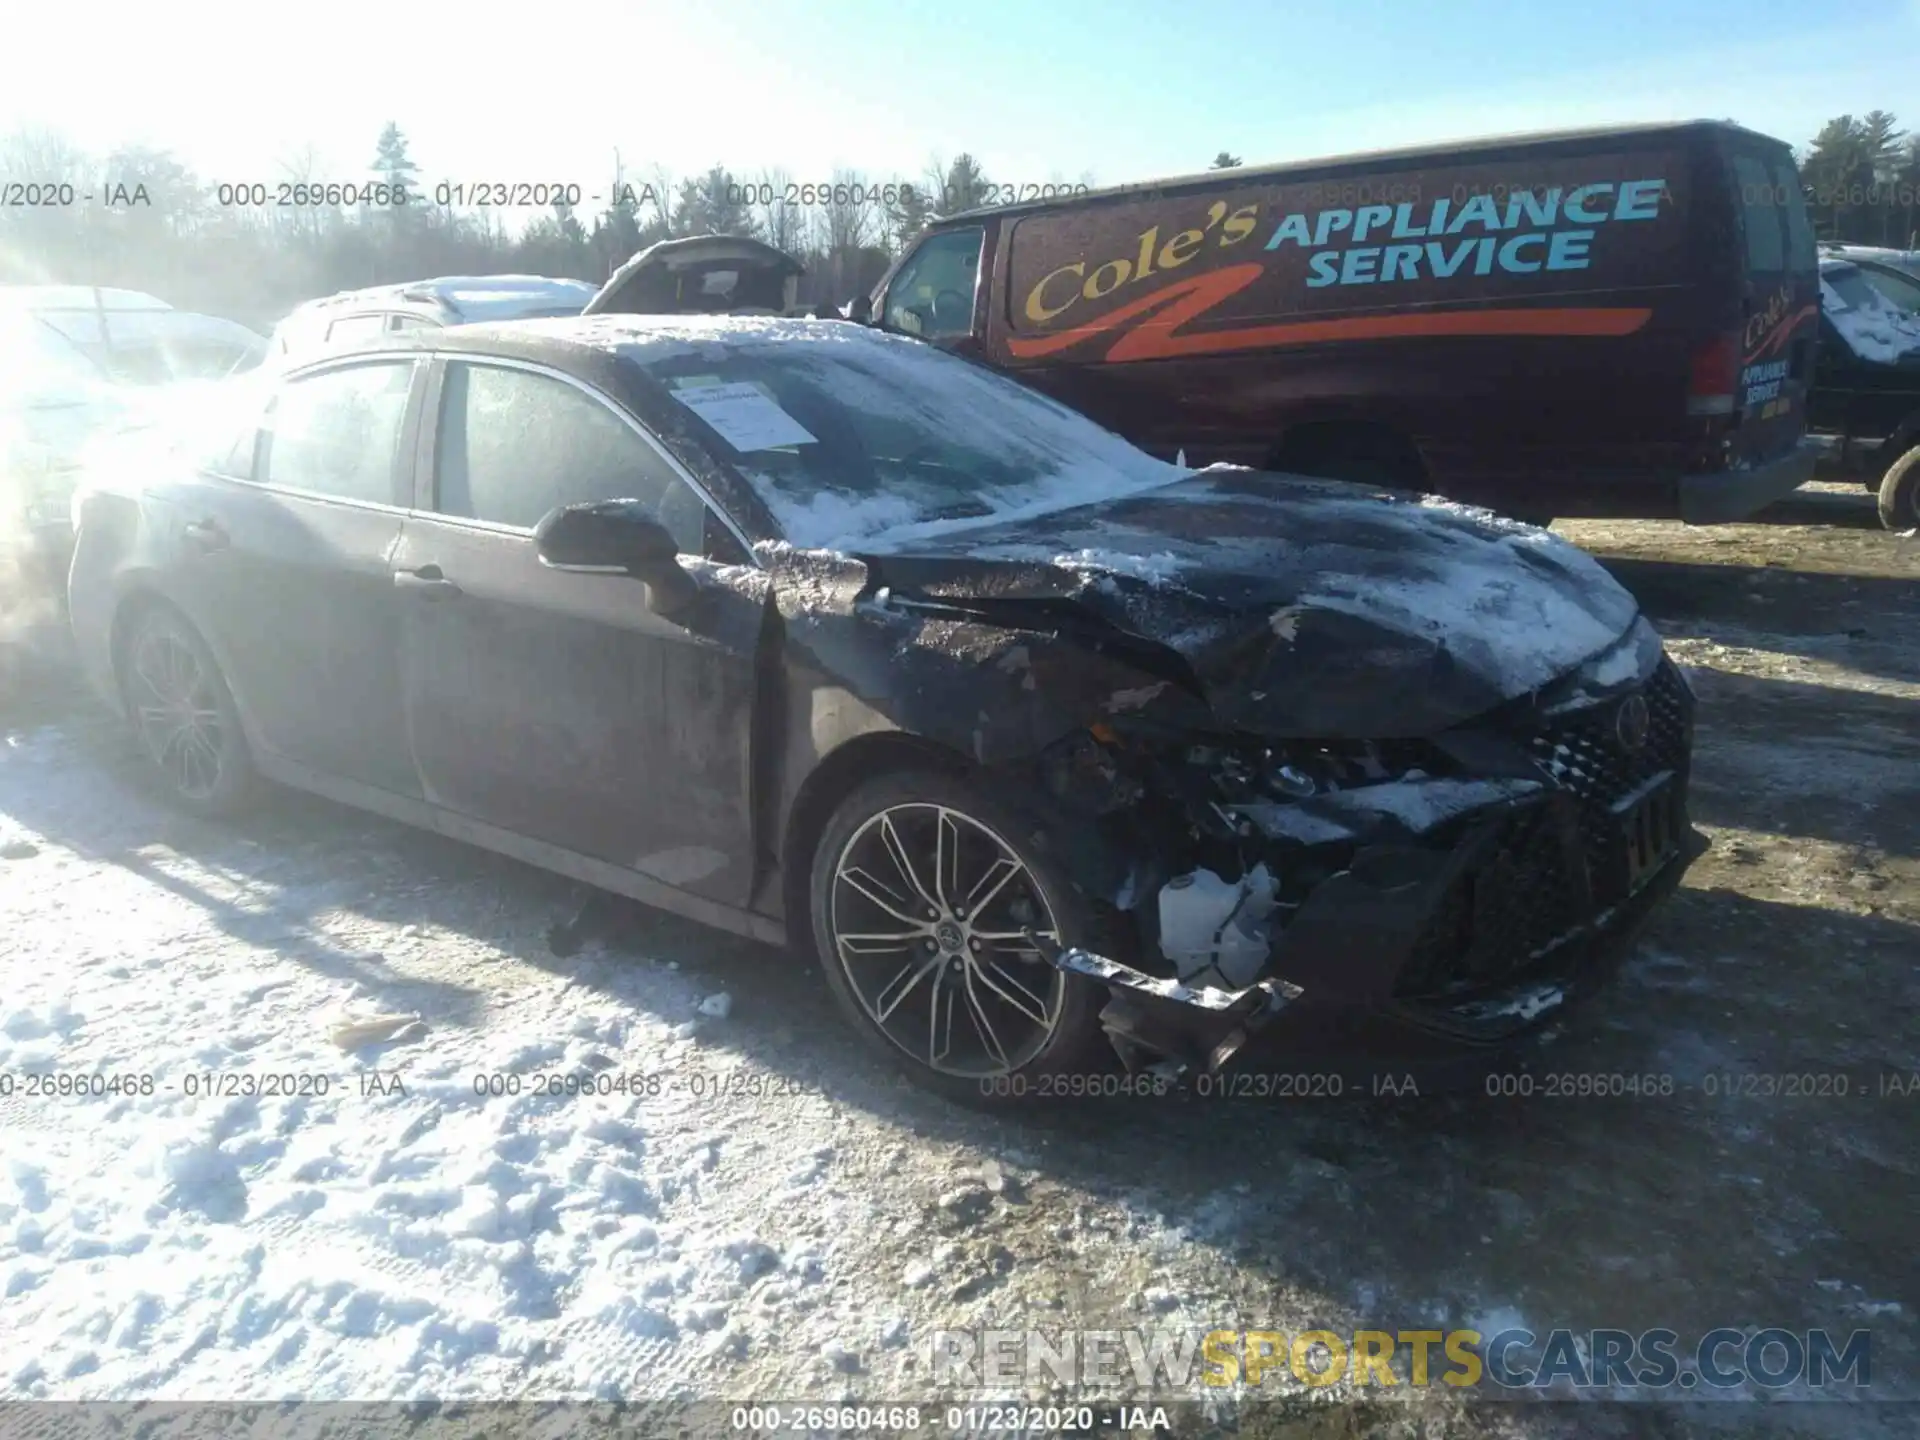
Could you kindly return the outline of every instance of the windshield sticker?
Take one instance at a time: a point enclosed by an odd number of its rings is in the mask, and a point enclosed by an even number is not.
[[[743,453],[817,442],[816,438],[752,383],[736,383],[675,389],[675,398],[701,418],[737,451]]]

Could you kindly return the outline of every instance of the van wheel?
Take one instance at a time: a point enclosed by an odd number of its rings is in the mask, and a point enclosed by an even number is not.
[[[1890,531],[1902,532],[1920,527],[1920,445],[1909,450],[1887,469],[1879,487],[1878,505],[1881,522]]]
[[[193,813],[210,818],[232,815],[245,808],[257,786],[257,777],[230,690],[205,642],[184,617],[169,607],[155,603],[137,616],[121,648],[118,669],[122,698],[142,749],[174,803]]]
[[[811,866],[811,912],[819,961],[840,1010],[868,1044],[924,1086],[967,1104],[1003,1104],[1042,1094],[1050,1077],[1112,1068],[1115,1058],[1097,1018],[1107,998],[1096,983],[1055,969],[1025,939],[1025,931],[1064,947],[1096,945],[1090,904],[1063,872],[1032,824],[955,776],[916,769],[880,776],[858,787],[840,803],[821,835]]]

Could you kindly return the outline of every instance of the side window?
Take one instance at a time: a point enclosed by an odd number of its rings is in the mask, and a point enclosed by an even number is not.
[[[382,314],[345,316],[334,321],[328,329],[326,339],[329,344],[353,343],[377,338],[385,332],[386,316]]]
[[[414,366],[409,361],[353,365],[295,379],[280,389],[266,423],[259,475],[264,482],[350,500],[383,504],[395,504],[395,469]]]
[[[1734,159],[1735,178],[1740,194],[1748,271],[1775,274],[1786,270],[1786,255],[1781,220],[1786,200],[1798,195],[1798,184],[1794,186],[1790,196],[1780,196],[1775,181],[1762,163],[1752,157],[1740,156]]]
[[[932,235],[913,253],[888,285],[882,324],[887,328],[926,338],[966,335],[972,328],[976,284],[984,233],[978,226]]]
[[[261,404],[255,403],[219,418],[194,435],[195,459],[203,470],[226,477],[244,480],[253,479],[256,453],[264,422]]]
[[[389,317],[389,328],[391,332],[409,332],[430,329],[441,328],[437,323],[425,317],[406,313],[396,313]]]
[[[447,369],[436,455],[436,509],[440,513],[529,529],[556,507],[599,500],[636,499],[648,505],[685,553],[701,554],[707,511],[704,501],[676,475],[667,461],[606,404],[572,385],[551,376],[499,366],[458,362]]]

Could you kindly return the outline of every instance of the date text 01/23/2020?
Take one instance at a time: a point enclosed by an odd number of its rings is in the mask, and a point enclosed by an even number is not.
[[[267,1070],[189,1071],[165,1075],[149,1072],[0,1072],[0,1100],[104,1101],[161,1096],[188,1098],[325,1098],[336,1094],[369,1098],[407,1095],[407,1084],[398,1070],[363,1069],[340,1074]],[[632,1098],[683,1097],[697,1102],[764,1101],[818,1094],[818,1085],[800,1078],[740,1069],[735,1070],[654,1072],[482,1072],[472,1075],[473,1094],[486,1098],[525,1096],[558,1101],[618,1096]]]
[[[1173,1424],[1167,1407],[1148,1404],[997,1404],[929,1405],[910,1404],[836,1405],[767,1403],[734,1406],[729,1417],[732,1431],[747,1435],[889,1434],[910,1435],[922,1433],[969,1435],[1004,1433],[1015,1435],[1168,1432]]]

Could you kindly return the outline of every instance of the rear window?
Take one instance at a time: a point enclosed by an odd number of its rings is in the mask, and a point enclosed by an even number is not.
[[[1784,159],[1770,163],[1754,155],[1738,155],[1732,162],[1740,204],[1747,268],[1751,272],[1778,273],[1811,269],[1816,265],[1815,241],[1800,180],[1792,162]]]

